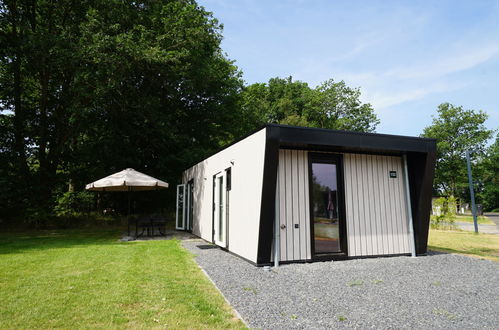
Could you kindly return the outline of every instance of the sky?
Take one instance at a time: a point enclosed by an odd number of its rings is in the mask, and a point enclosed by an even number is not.
[[[439,104],[447,102],[469,109],[484,110],[491,116],[485,125],[491,129],[499,129],[499,1],[443,1],[380,1],[284,0],[279,1],[249,0],[197,0],[224,25],[222,47],[227,56],[242,70],[245,83],[266,82],[273,77],[289,77],[306,82],[313,87],[328,79],[343,80],[351,87],[359,87],[362,93],[361,101],[371,103],[381,121],[376,131],[381,133],[417,136],[430,124]]]

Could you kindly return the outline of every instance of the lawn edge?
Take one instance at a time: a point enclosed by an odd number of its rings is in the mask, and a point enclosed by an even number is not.
[[[234,316],[238,318],[244,325],[247,329],[251,329],[250,328],[248,324],[241,315],[226,297],[220,289],[209,275],[199,264],[196,260],[195,255],[190,251],[183,246],[183,243],[179,245],[190,254],[193,260],[201,271],[212,284],[221,295],[227,304],[230,308]]]
[[[479,217],[482,222],[478,222],[478,225],[495,225],[495,224],[489,217],[485,216],[479,216]],[[455,220],[457,222],[469,223],[473,224],[474,223],[473,219],[467,221],[468,217],[473,217],[470,215],[468,216],[457,216]],[[484,218],[485,220],[485,221],[483,220]]]
[[[469,257],[471,258],[485,260],[492,261],[498,263],[499,263],[499,258],[490,257],[486,256],[482,256],[473,254],[469,254],[465,253],[457,252],[455,250],[443,248],[434,247],[429,245],[428,248],[429,251],[441,252],[442,253],[451,254]]]

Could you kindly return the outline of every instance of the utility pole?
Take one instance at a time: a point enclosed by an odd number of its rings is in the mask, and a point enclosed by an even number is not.
[[[478,226],[477,222],[476,209],[474,191],[472,176],[471,167],[470,154],[470,150],[466,150],[467,165],[468,175],[469,185],[471,200],[472,208],[472,212],[474,224],[475,233],[478,233]]]

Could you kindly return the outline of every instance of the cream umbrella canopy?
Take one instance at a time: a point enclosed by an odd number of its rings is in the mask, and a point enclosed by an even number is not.
[[[152,177],[143,173],[137,171],[131,168],[129,168],[93,182],[86,185],[86,190],[95,191],[136,191],[155,190],[164,188],[168,188],[168,183]]]
[[[137,171],[131,168],[128,168],[124,170],[93,182],[86,185],[86,190],[93,191],[103,191],[124,192],[139,191],[156,190],[168,188],[168,183],[152,177],[143,173]],[[130,193],[128,196],[128,219],[130,215]],[[128,236],[130,236],[130,229],[129,218],[128,221]]]

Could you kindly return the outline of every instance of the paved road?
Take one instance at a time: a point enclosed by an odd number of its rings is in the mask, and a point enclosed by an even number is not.
[[[496,224],[496,226],[498,226],[499,228],[499,213],[487,212],[483,214]]]
[[[495,225],[482,224],[478,224],[478,231],[482,233],[494,234],[499,235],[499,213],[484,213],[484,217],[485,216],[495,223]],[[456,224],[460,229],[468,231],[474,231],[474,224],[472,223],[460,222],[456,222]]]
[[[499,285],[499,268],[496,262],[451,254],[431,253],[423,258],[399,257],[283,265],[268,272],[218,248],[200,249],[208,243],[201,240],[182,241],[186,248],[196,255],[196,260],[251,328],[268,329],[328,329],[335,328],[382,329],[496,329],[499,322]]]
[[[479,233],[481,233],[494,234],[499,235],[499,227],[495,225],[479,224],[478,225],[478,229]],[[456,224],[459,228],[459,229],[467,231],[474,231],[474,225],[473,223],[461,222],[456,222]]]

